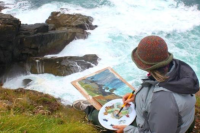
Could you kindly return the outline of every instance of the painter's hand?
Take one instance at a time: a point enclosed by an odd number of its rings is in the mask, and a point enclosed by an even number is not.
[[[112,127],[117,129],[116,133],[123,133],[124,128],[128,127],[126,126],[128,125],[115,125]]]
[[[133,96],[129,99],[128,98],[131,93],[127,93],[129,94],[125,94],[123,97],[123,103],[127,103],[132,102],[134,101],[135,95],[131,95]]]

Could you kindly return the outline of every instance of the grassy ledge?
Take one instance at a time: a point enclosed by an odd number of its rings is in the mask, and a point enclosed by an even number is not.
[[[69,106],[67,107],[61,104],[58,100],[53,97],[49,95],[34,91],[21,89],[13,90],[7,89],[3,89],[0,85],[0,132],[5,133],[80,133],[78,132],[85,133],[96,133],[98,132],[93,125],[87,122],[84,118],[85,114],[83,112],[75,110]]]
[[[98,133],[99,131],[91,124],[84,119],[85,115],[84,112],[78,111],[69,106],[67,107],[61,104],[59,100],[49,95],[34,91],[30,90],[21,89],[13,90],[7,89],[3,89],[0,85],[0,132],[3,133]],[[197,100],[196,107],[196,120],[195,127],[193,133],[200,133],[200,91],[196,95]]]
[[[195,122],[195,127],[193,131],[193,133],[200,133],[200,91],[198,91],[198,93],[196,95],[196,105],[195,114],[196,114],[195,117],[196,115]]]

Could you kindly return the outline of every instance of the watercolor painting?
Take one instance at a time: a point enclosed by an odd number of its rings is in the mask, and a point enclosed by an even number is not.
[[[122,97],[124,94],[132,92],[132,90],[134,90],[135,89],[118,74],[111,68],[109,67],[103,69],[89,75],[74,81],[72,83],[87,99],[95,108],[99,110],[104,104],[111,100],[116,99],[122,98]]]

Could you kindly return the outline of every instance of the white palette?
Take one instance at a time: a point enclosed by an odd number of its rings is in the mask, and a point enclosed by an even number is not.
[[[106,115],[104,115],[105,109],[108,106],[112,106],[114,104],[119,103],[123,104],[122,99],[114,99],[114,100],[107,102],[109,103],[104,104],[102,108],[100,110],[98,116],[99,121],[102,126],[108,129],[113,130],[117,130],[115,129],[111,126],[111,124],[114,125],[130,125],[132,123],[136,116],[135,107],[134,109],[134,105],[131,101],[130,105],[131,104],[129,108],[129,117],[125,116],[124,116],[119,119],[114,118],[110,113]]]

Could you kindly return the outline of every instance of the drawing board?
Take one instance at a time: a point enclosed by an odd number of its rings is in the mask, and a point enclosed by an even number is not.
[[[116,72],[110,67],[108,67],[103,69],[88,75],[74,81],[72,83],[75,87],[78,91],[79,90],[82,95],[98,110],[106,103],[110,101],[110,100],[122,98],[122,96],[126,94],[127,93],[131,93],[134,88],[126,81]]]

